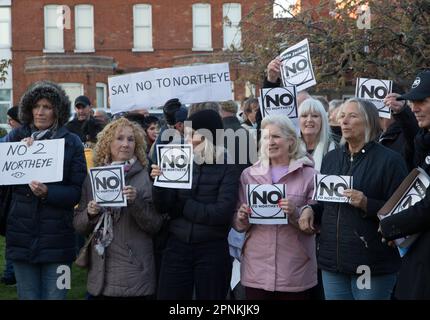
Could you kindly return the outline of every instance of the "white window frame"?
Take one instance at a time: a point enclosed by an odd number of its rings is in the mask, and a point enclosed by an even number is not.
[[[132,52],[152,52],[154,51],[153,44],[153,39],[152,18],[152,5],[150,4],[135,4],[133,7],[133,45]],[[150,37],[149,41],[147,41],[151,44],[149,46],[141,47],[137,47],[136,44],[136,29],[139,28],[145,28],[149,29]],[[142,25],[137,25],[136,20],[138,8],[139,9],[149,10],[149,20],[145,22],[147,23]]]
[[[95,52],[94,43],[94,6],[92,5],[86,4],[82,4],[80,5],[76,5],[75,8],[75,48],[74,52],[77,53],[91,53]],[[89,48],[78,48],[77,46],[79,42],[79,31],[78,33],[79,28],[86,28],[86,29],[90,28],[91,32],[91,38],[90,36],[91,42]],[[90,9],[91,11],[91,19],[92,17],[91,26],[89,27],[83,27],[79,25],[79,13],[78,13],[80,9]]]
[[[7,44],[0,45],[0,48],[3,49],[10,49],[12,44],[12,40],[11,23],[11,8],[7,6],[0,6],[0,9],[8,9],[8,18],[5,20],[0,20],[1,23],[7,23],[8,25],[8,31],[9,35],[8,36],[8,40],[9,40]]]
[[[9,108],[13,106],[13,92],[11,88],[4,88],[0,87],[0,90],[9,90],[10,92],[10,99],[9,101],[3,100],[5,101],[0,101],[0,109],[6,108],[5,109],[6,113]],[[8,131],[11,129],[7,122],[7,121],[5,122],[0,122],[0,127],[2,127],[8,130]]]
[[[226,35],[228,28],[234,29],[235,27],[236,31],[235,35],[233,39],[239,38],[238,43],[239,41],[239,46],[234,46],[235,49],[240,50],[242,46],[242,36],[241,32],[240,25],[239,26],[242,16],[242,7],[240,3],[224,3],[223,6],[223,50],[230,50],[231,46],[231,43],[227,45],[226,40]],[[235,22],[234,21],[230,21],[231,25],[224,19],[228,18],[229,19],[228,15],[229,11],[233,8],[238,8],[240,17],[239,21]]]
[[[107,102],[107,85],[104,83],[97,82],[96,85],[96,108],[99,109],[106,110],[108,109]],[[103,107],[100,107],[99,104],[97,92],[98,87],[103,89]]]
[[[48,9],[55,9],[56,14],[58,11],[58,7],[62,6],[60,5],[53,4],[49,5],[45,5],[44,8],[44,47],[43,52],[46,53],[63,53],[65,52],[64,47],[64,29],[57,26],[57,18],[54,22],[55,26],[51,25],[47,26],[48,19],[47,18],[47,13]],[[48,37],[47,32],[48,28],[54,28],[59,29],[59,37],[58,42],[59,46],[56,48],[47,48],[46,44],[46,40]]]
[[[197,3],[192,5],[192,13],[193,27],[192,31],[193,33],[193,46],[192,51],[213,51],[212,44],[212,26],[211,19],[212,21],[211,11],[211,7],[210,3]],[[208,40],[209,38],[209,47],[197,47],[196,44],[196,35],[195,28],[199,26],[200,25],[196,25],[196,21],[197,17],[195,10],[198,8],[205,8],[209,10],[209,25],[201,25],[204,26],[209,27]]]
[[[77,97],[84,94],[84,88],[82,83],[75,83],[69,82],[71,83],[59,83],[59,84],[66,92],[67,95],[69,93],[67,92],[68,88],[74,88],[78,87],[80,88],[80,92],[75,96],[71,97],[69,95],[69,98],[71,102],[71,113],[74,117],[75,112],[74,107],[74,102]]]

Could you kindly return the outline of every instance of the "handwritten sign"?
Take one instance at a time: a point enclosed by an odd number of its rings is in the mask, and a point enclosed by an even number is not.
[[[251,211],[249,222],[253,224],[288,224],[288,215],[282,210],[278,204],[279,200],[285,198],[286,192],[286,184],[246,184],[247,192],[247,201]]]
[[[316,84],[315,76],[313,71],[308,40],[306,39],[290,47],[280,54],[280,59],[282,62],[281,71],[281,75],[284,86],[297,86],[297,91],[301,91]]]
[[[22,142],[0,143],[0,185],[14,185],[27,184],[33,181],[37,181],[45,183],[62,181],[63,177],[64,147],[64,139],[54,139],[50,140],[45,140],[35,141],[30,147]]]
[[[192,144],[169,144],[167,145],[157,145],[158,165],[161,171],[161,175],[157,177],[154,182],[154,186],[168,188],[191,189],[192,183],[192,173],[193,161]]]
[[[314,192],[313,199],[318,201],[329,202],[335,202],[344,203],[349,202],[349,198],[343,195],[344,189],[352,189],[353,177],[351,176],[325,175],[318,174],[314,176]]]
[[[224,101],[232,99],[231,83],[228,63],[220,63],[218,64],[210,64],[162,69],[110,77],[108,80],[111,109],[113,113],[157,106],[162,106],[168,100],[172,98],[178,98],[183,103],[193,103],[209,101]]]
[[[125,182],[124,167],[121,165],[98,167],[90,168],[90,177],[93,195],[94,200],[101,206],[112,207],[127,207],[127,200],[123,193],[123,190],[125,186]]]
[[[360,98],[365,99],[371,102],[377,107],[378,111],[380,117],[385,118],[391,118],[390,108],[385,105],[383,101],[386,96],[392,91],[392,81],[390,80],[369,79],[365,78],[358,78],[356,84],[356,97]]]

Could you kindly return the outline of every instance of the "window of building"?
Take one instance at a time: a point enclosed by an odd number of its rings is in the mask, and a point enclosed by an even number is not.
[[[0,7],[0,48],[10,48],[11,46],[11,19],[10,15],[11,15],[10,7]]]
[[[58,12],[62,12],[62,6],[56,5],[48,5],[44,7],[44,33],[45,45],[44,52],[64,52],[63,29],[62,27],[57,26],[57,21],[59,17]]]
[[[94,20],[93,5],[76,5],[75,8],[75,52],[94,52]]]
[[[107,108],[107,85],[103,83],[97,83],[96,86],[96,91],[97,103],[96,107],[98,108],[105,109]]]
[[[248,97],[255,97],[256,95],[256,89],[255,85],[248,81],[246,81],[245,86],[245,96]]]
[[[237,3],[224,3],[223,6],[223,25],[224,45],[224,49],[229,49],[233,47],[237,49],[241,48],[241,32],[239,24],[241,19],[241,4]]]
[[[77,97],[81,95],[83,95],[83,84],[77,83],[60,83],[61,86],[65,91],[69,98],[71,102],[71,109],[72,115],[75,111],[74,110],[74,102]]]
[[[153,51],[152,34],[152,6],[148,4],[138,4],[133,6],[133,17],[134,35],[133,33],[134,40],[134,44],[133,51]]]
[[[193,22],[193,46],[192,50],[199,51],[212,51],[211,23],[211,8],[210,4],[203,4],[195,4],[192,6]]]
[[[0,89],[0,124],[7,124],[7,111],[12,105],[11,97],[12,99],[11,89]]]

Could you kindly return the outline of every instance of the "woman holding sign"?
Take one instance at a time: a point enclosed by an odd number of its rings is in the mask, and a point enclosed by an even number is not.
[[[155,292],[155,271],[152,236],[161,227],[161,216],[155,213],[152,203],[151,184],[146,166],[147,162],[145,136],[143,130],[139,125],[124,118],[120,118],[108,124],[98,136],[98,141],[95,148],[94,160],[95,166],[99,167],[114,165],[123,165],[125,174],[125,187],[122,194],[127,198],[127,205],[123,207],[102,207],[94,199],[90,180],[88,176],[83,186],[81,199],[78,206],[75,210],[74,224],[77,231],[85,235],[93,234],[89,247],[89,267],[87,286],[88,292],[97,299],[122,298],[136,298],[145,299],[151,297]]]
[[[310,298],[310,291],[317,283],[317,269],[314,236],[303,233],[298,226],[299,208],[311,203],[313,192],[313,178],[316,172],[313,167],[313,161],[306,156],[306,152],[296,134],[294,126],[288,116],[268,116],[262,120],[262,139],[260,161],[243,171],[240,179],[239,198],[240,207],[234,218],[234,228],[238,231],[247,233],[245,242],[242,250],[241,271],[241,282],[246,288],[247,299],[265,299],[300,300]],[[254,196],[248,190],[251,185],[256,185],[268,189],[272,186],[282,186],[286,189],[285,194],[276,205],[271,205],[277,210],[282,210],[283,221],[270,222],[270,220],[250,225],[250,218],[258,218],[262,216],[256,210],[256,204],[250,202]],[[264,190],[258,197],[264,198]],[[253,190],[258,189],[254,186]]]
[[[334,202],[320,202],[304,209],[299,220],[300,227],[303,231],[311,233],[315,231],[314,223],[320,226],[320,242],[318,260],[319,266],[322,271],[323,285],[326,298],[330,300],[339,299],[389,299],[396,280],[396,274],[400,266],[400,259],[398,251],[381,242],[381,236],[378,232],[379,221],[376,214],[398,187],[407,174],[406,164],[399,154],[375,142],[380,132],[378,111],[372,103],[361,99],[353,98],[345,102],[340,108],[338,116],[342,131],[342,147],[329,152],[323,159],[321,174],[336,176],[352,176],[352,188],[335,190],[345,197]]]
[[[68,285],[58,286],[58,281],[62,275],[66,284],[70,282],[70,267],[75,257],[75,234],[72,223],[73,215],[73,207],[79,202],[82,184],[86,175],[86,168],[83,147],[79,137],[69,132],[64,126],[70,116],[70,102],[63,89],[54,83],[44,81],[35,83],[23,96],[20,103],[20,116],[23,126],[10,132],[4,141],[9,142],[25,141],[29,146],[35,141],[55,139],[64,139],[64,152],[63,177],[61,181],[53,183],[44,183],[37,181],[33,181],[28,185],[13,185],[13,193],[7,223],[7,258],[13,261],[17,283],[18,299],[65,299]]]

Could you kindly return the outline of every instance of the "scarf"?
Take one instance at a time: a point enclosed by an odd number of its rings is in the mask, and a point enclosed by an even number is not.
[[[46,140],[50,139],[55,135],[56,131],[56,126],[53,126],[47,129],[43,130],[38,130],[36,127],[32,126],[31,127],[31,137],[35,140]]]
[[[110,245],[113,240],[114,235],[113,230],[113,224],[119,220],[121,212],[121,207],[102,207],[101,215],[95,228],[94,229],[94,243],[95,249],[98,255],[102,256],[104,253],[106,248]],[[136,161],[136,156],[131,159],[126,161],[114,161],[109,165],[124,165],[124,172],[127,173]]]

